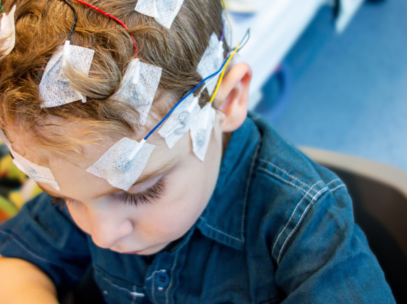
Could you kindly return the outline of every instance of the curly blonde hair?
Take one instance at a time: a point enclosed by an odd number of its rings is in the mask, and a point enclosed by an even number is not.
[[[75,1],[69,0],[77,12],[78,20],[75,30],[71,38],[71,44],[93,49],[95,53],[90,72],[88,77],[66,73],[72,87],[87,97],[87,104],[79,101],[53,108],[40,108],[42,102],[39,97],[39,84],[48,61],[56,50],[67,38],[74,21],[73,10],[62,0],[3,0],[3,5],[7,12],[16,4],[16,45],[13,51],[0,62],[0,128],[6,131],[11,128],[35,140],[35,144],[62,157],[67,156],[70,152],[82,153],[81,145],[89,143],[84,139],[91,135],[97,141],[135,133],[138,127],[128,122],[124,113],[130,113],[137,118],[137,110],[123,102],[109,99],[119,88],[124,73],[130,61],[137,55],[142,61],[163,68],[162,76],[157,96],[166,90],[173,94],[175,100],[169,101],[166,110],[203,80],[197,72],[197,67],[209,43],[210,37],[214,32],[220,37],[222,33],[222,0],[185,0],[183,5],[170,30],[163,27],[152,18],[135,12],[137,0],[88,0],[89,3],[113,15],[121,20],[128,26],[129,30],[125,29],[110,18]],[[64,135],[57,130],[77,125],[85,126],[72,136]],[[200,99],[202,103],[208,101],[209,95],[205,91]],[[130,34],[134,36],[138,50],[136,55]]]

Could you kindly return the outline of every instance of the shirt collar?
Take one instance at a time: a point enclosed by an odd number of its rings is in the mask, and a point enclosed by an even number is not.
[[[201,217],[198,220],[197,226],[205,236],[228,246],[238,249],[242,249],[245,241],[245,231],[244,227],[246,211],[246,206],[249,188],[254,164],[260,143],[260,134],[258,129],[251,118],[247,118],[241,127],[232,134],[222,160],[218,180],[215,189],[209,202]]]

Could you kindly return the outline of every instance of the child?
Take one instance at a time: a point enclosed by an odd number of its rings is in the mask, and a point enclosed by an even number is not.
[[[10,43],[13,33],[2,40],[9,47],[0,54],[0,108],[1,126],[16,164],[36,181],[45,192],[26,204],[18,215],[0,226],[0,303],[56,303],[57,292],[71,289],[90,265],[106,303],[395,303],[382,272],[361,231],[353,222],[352,203],[344,185],[333,173],[317,165],[283,140],[260,118],[247,114],[248,89],[252,71],[244,62],[225,68],[239,48],[229,51],[227,28],[220,0],[151,1],[139,0],[88,0],[92,7],[79,0],[2,0],[8,19],[15,8],[15,45]],[[219,79],[219,91],[214,87]]]

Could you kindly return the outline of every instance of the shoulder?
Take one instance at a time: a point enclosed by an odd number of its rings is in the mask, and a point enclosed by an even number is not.
[[[345,185],[333,172],[315,163],[300,151],[286,141],[268,124],[261,118],[251,115],[251,118],[259,129],[262,137],[253,169],[249,196],[247,205],[248,221],[257,222],[263,227],[256,227],[266,232],[266,236],[269,240],[273,256],[278,260],[279,256],[287,244],[302,227],[307,217],[312,216],[311,210],[321,208],[335,208],[339,205],[344,205],[341,212],[338,216],[346,216],[347,220],[352,221],[352,205]]]
[[[267,188],[289,191],[292,195],[305,197],[311,200],[317,200],[324,192],[333,192],[345,187],[342,181],[331,171],[315,163],[295,147],[282,138],[270,125],[258,116],[251,115],[251,118],[255,123],[261,134],[261,141],[259,145],[253,169],[254,176],[253,183],[263,181],[262,185],[267,185]],[[271,194],[269,190],[267,194]]]

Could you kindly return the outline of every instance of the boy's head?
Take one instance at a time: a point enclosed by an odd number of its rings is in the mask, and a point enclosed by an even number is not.
[[[238,128],[244,121],[247,111],[248,86],[251,78],[250,68],[244,64],[238,64],[229,69],[222,83],[214,105],[218,109],[215,124],[204,162],[200,161],[193,153],[191,138],[187,132],[171,150],[162,138],[155,132],[148,141],[156,146],[136,184],[127,191],[115,188],[104,179],[95,176],[85,171],[121,138],[126,137],[139,141],[166,115],[177,102],[203,80],[196,70],[214,32],[220,38],[223,30],[221,1],[215,0],[185,0],[169,31],[152,18],[133,11],[138,1],[132,0],[87,1],[120,19],[129,27],[128,31],[111,19],[72,0],[78,16],[78,21],[70,44],[96,50],[88,77],[66,74],[73,88],[87,97],[87,102],[76,101],[59,107],[40,108],[42,101],[39,97],[39,86],[45,67],[58,46],[63,45],[73,24],[73,13],[69,6],[62,0],[23,0],[18,1],[5,1],[4,7],[9,11],[16,3],[16,45],[12,53],[0,61],[0,123],[14,150],[32,162],[50,169],[60,187],[59,192],[48,184],[39,183],[42,188],[57,197],[66,198],[71,215],[80,228],[91,235],[96,245],[120,252],[131,252],[143,250],[139,254],[153,254],[180,237],[194,224],[208,203],[216,183],[223,151],[227,143],[228,134]],[[112,97],[120,86],[126,69],[135,55],[130,34],[134,37],[138,50],[137,56],[144,62],[162,68],[162,77],[145,125],[134,124],[126,117],[138,117],[138,110]],[[209,92],[203,91],[199,101],[202,107],[210,100]],[[229,47],[225,44],[225,55]]]

